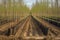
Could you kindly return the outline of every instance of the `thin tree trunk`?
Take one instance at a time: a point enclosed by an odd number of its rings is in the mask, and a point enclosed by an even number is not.
[[[55,1],[56,13],[57,17],[59,15],[58,12],[58,0],[55,0]]]
[[[6,12],[7,14],[6,7],[6,0],[3,0],[4,12],[2,13],[6,14],[4,16],[6,17],[7,16]]]

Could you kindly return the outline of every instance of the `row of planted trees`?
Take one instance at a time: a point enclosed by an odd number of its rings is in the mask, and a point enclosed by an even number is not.
[[[17,0],[19,1],[13,0],[2,0],[2,4],[0,4],[0,13],[1,15],[0,16],[6,17],[4,16],[8,17],[6,16],[22,16],[24,14],[29,12],[29,10],[26,6],[25,4],[24,6],[23,0]]]
[[[33,5],[32,10],[33,13],[38,13],[35,15],[46,16],[59,16],[60,14],[60,3],[59,5],[60,0],[40,0],[40,2],[37,1],[39,0],[36,0],[36,5]]]

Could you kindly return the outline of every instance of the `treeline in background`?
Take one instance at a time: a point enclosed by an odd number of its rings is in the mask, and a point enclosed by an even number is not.
[[[2,3],[0,5],[0,17],[4,17],[2,18],[7,17],[18,17],[23,16],[29,12],[29,8],[24,4],[23,0],[17,0],[19,1],[13,0],[2,0]]]
[[[60,0],[36,0],[36,4],[33,4],[32,10],[30,10],[34,13],[36,14],[34,15],[43,16],[51,16],[60,17]]]
[[[60,0],[36,0],[36,3],[34,4],[33,5],[31,9],[31,10],[24,4],[23,0],[17,0],[19,1],[13,0],[2,0],[2,3],[0,5],[0,17],[6,17],[10,16],[11,17],[20,16],[24,16],[25,14],[25,16],[29,14],[30,11],[32,14],[32,15],[43,16],[51,16],[60,17]]]

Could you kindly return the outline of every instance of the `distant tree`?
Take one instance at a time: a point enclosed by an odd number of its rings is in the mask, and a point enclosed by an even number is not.
[[[7,16],[6,13],[7,13],[6,8],[6,0],[2,0],[3,2],[3,8],[4,6],[3,11],[4,9],[3,13],[6,15],[3,16]]]
[[[58,9],[58,0],[55,0],[55,4]]]
[[[22,4],[22,0],[18,0],[18,2],[21,6]]]
[[[55,0],[55,1],[56,13],[58,13],[58,0]]]

